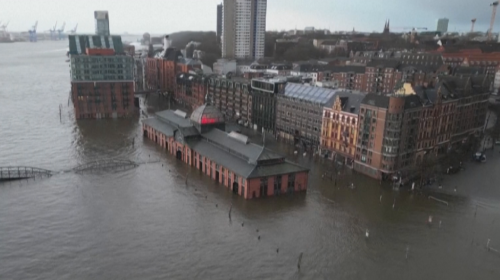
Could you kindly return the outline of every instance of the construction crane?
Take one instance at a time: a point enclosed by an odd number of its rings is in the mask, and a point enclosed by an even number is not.
[[[473,33],[474,32],[474,28],[476,20],[476,18],[475,18],[471,20],[472,25],[471,23],[471,29],[470,33]]]
[[[74,29],[70,30],[70,34],[75,34],[77,30],[78,24],[79,23],[77,23]]]
[[[57,39],[56,34],[57,20],[53,28],[49,30],[50,34],[51,40],[55,40]]]
[[[29,36],[30,42],[36,42],[37,40],[37,35],[36,31],[37,29],[38,21],[36,21],[34,25],[33,24],[32,29],[29,30]]]
[[[63,40],[64,36],[65,22],[63,22],[63,24],[60,29],[57,30],[58,35],[58,39],[61,40]]]
[[[0,30],[1,29],[4,36],[8,36],[7,30],[6,30],[10,22],[11,21],[7,22],[7,23],[0,26]]]
[[[496,1],[490,4],[491,8],[492,6],[492,15],[490,23],[490,27],[488,31],[488,40],[492,40],[492,35],[494,22],[495,20],[497,7],[499,3],[499,1]]]

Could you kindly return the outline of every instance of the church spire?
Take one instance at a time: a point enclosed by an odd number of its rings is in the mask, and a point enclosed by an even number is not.
[[[383,33],[386,34],[390,32],[390,28],[389,24],[390,26],[390,21],[387,19],[385,23]]]

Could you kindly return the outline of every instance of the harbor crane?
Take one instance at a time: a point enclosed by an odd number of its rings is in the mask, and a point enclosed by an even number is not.
[[[496,1],[490,4],[490,5],[492,8],[492,14],[490,23],[490,27],[488,31],[488,40],[492,40],[493,25],[494,25],[496,15],[497,7],[499,3],[499,1]]]
[[[57,30],[58,35],[58,39],[61,40],[65,39],[64,38],[64,32],[65,26],[65,22],[63,22],[63,24],[60,29]]]
[[[471,20],[472,25],[471,23],[471,29],[470,33],[473,33],[474,32],[474,28],[476,20],[476,18],[475,18]]]
[[[70,30],[70,34],[76,34],[77,29],[78,25],[78,22],[75,27],[73,28],[75,29]]]
[[[29,36],[30,42],[36,42],[37,40],[37,32],[36,34],[38,22],[37,20],[34,25],[31,27],[33,28],[28,31],[29,32]]]
[[[0,26],[0,28],[4,36],[8,36],[7,29],[8,26],[10,22],[9,20],[7,23]]]
[[[57,39],[56,32],[57,24],[57,20],[53,28],[49,30],[50,34],[51,40],[55,40]]]

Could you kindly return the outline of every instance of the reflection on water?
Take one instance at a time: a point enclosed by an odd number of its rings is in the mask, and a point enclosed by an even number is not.
[[[442,190],[411,193],[404,189],[397,191],[345,169],[335,170],[331,162],[318,158],[293,154],[293,148],[266,139],[266,145],[290,155],[291,159],[312,168],[308,193],[249,201],[241,199],[195,170],[191,170],[141,135],[139,119],[89,121],[75,122],[68,104],[69,75],[64,52],[55,52],[65,47],[64,42],[42,42],[35,44],[19,43],[2,46],[4,57],[0,63],[0,99],[2,103],[0,130],[0,165],[29,165],[55,170],[65,170],[98,159],[124,159],[139,162],[151,162],[123,172],[80,174],[71,173],[58,174],[48,179],[13,182],[0,185],[0,275],[8,279],[328,279],[500,279],[499,255],[486,250],[487,239],[493,248],[500,248],[500,191],[498,187],[500,155],[489,155],[487,164],[466,163],[467,172],[445,178]],[[336,182],[322,177],[324,172],[340,172]],[[431,199],[429,195],[448,202],[449,206]],[[63,105],[63,120],[59,120],[59,104]],[[297,261],[302,252],[301,269],[297,272]],[[433,224],[427,224],[429,215],[433,215]],[[150,112],[159,109],[154,105],[149,108]],[[189,178],[187,187],[184,180],[187,173]],[[231,221],[228,213],[232,204]],[[169,105],[162,103],[160,110]]]

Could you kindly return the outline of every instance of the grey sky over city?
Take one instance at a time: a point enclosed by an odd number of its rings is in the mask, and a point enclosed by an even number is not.
[[[437,18],[449,17],[449,31],[459,31],[466,32],[470,30],[470,19],[477,18],[475,30],[485,32],[488,28],[491,16],[490,0],[374,0],[370,1],[360,0],[268,0],[267,21],[267,30],[302,29],[307,26],[336,30],[377,31],[382,31],[386,18],[390,20],[391,31],[400,32],[412,27],[424,27],[435,31]],[[73,28],[78,23],[78,33],[90,33],[94,31],[93,10],[108,10],[110,14],[110,26],[112,33],[123,33],[140,34],[147,31],[153,34],[160,34],[186,30],[216,30],[216,6],[222,0],[147,0],[143,1],[91,0],[79,1],[57,0],[42,1],[34,0],[0,0],[0,20],[3,24],[10,21],[8,31],[26,31],[38,20],[38,32],[48,31],[57,22],[59,27],[66,21],[66,30]],[[495,23],[494,32],[500,31],[500,18]]]

